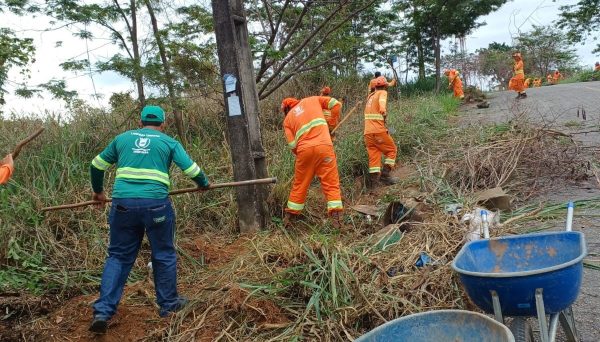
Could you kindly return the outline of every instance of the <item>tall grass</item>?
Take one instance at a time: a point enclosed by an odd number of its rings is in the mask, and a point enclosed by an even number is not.
[[[0,121],[0,154],[8,153],[12,145],[42,124],[46,129],[45,133],[27,147],[16,162],[16,172],[8,185],[0,190],[0,290],[67,294],[93,291],[98,284],[108,242],[107,211],[89,208],[40,214],[40,207],[87,200],[92,196],[89,181],[89,163],[118,133],[138,127],[134,103],[126,103],[107,111],[81,105],[74,108],[69,121],[50,115],[42,120],[16,116]],[[186,103],[187,149],[213,182],[229,181],[233,175],[220,102],[203,98],[192,98]],[[414,148],[439,138],[447,128],[445,121],[457,108],[458,102],[447,96],[416,96],[390,103],[389,125],[395,129],[393,136],[404,158],[408,158]],[[287,148],[280,128],[283,117],[278,112],[281,97],[293,95],[299,98],[317,93],[320,85],[316,84],[313,90],[292,86],[280,90],[271,98],[261,103],[261,116],[263,143],[267,152],[269,174],[280,180],[272,189],[269,204],[275,226],[288,195],[293,174],[294,157]],[[177,196],[173,200],[177,215],[177,234],[179,240],[186,240],[206,231],[227,235],[235,231],[236,219],[235,195],[231,190],[216,190],[200,194]],[[351,203],[361,190],[355,187],[355,178],[367,172],[367,157],[363,141],[362,106],[339,132],[335,144],[345,200]],[[347,295],[341,283],[348,275],[343,264],[348,256],[334,254],[328,256],[326,266],[315,262],[307,272],[312,273],[314,286],[336,289],[330,299],[337,307],[342,306]],[[346,94],[346,111],[365,96],[366,86],[356,80],[339,81],[332,85],[334,92]],[[325,210],[319,189],[310,189],[307,212],[318,223]],[[192,277],[202,265],[188,255],[180,248],[184,270],[181,277]],[[172,171],[173,188],[191,186],[190,182],[178,171]],[[143,278],[144,261],[139,257],[130,281]],[[333,265],[341,272],[333,281],[324,277]],[[106,175],[107,192],[110,192],[115,170]],[[148,253],[148,245],[144,243],[141,253]],[[310,251],[305,250],[307,257],[311,257]],[[170,127],[168,133],[175,133]],[[318,311],[328,308],[314,308]]]

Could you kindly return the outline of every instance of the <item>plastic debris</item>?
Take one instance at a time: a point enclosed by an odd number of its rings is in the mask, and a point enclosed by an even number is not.
[[[419,267],[423,267],[431,263],[431,257],[425,252],[421,252],[418,259],[415,264],[415,266]]]
[[[482,211],[487,218],[488,229],[492,229],[497,227],[500,222],[500,212],[494,212],[481,208],[475,208],[474,210],[466,214],[462,217],[461,222],[469,225],[469,231],[466,236],[466,241],[473,241],[481,239],[481,235],[483,234],[483,228]]]

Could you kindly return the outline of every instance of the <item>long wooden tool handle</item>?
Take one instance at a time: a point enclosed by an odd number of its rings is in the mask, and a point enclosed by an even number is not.
[[[276,183],[278,178],[265,178],[263,179],[259,179],[225,183],[211,184],[208,189],[204,189],[196,187],[192,188],[187,188],[176,190],[169,192],[169,195],[179,195],[179,194],[196,192],[228,187],[233,187],[255,185]],[[41,210],[42,212],[49,211],[78,208],[91,205],[99,204],[103,203],[100,201],[96,201],[92,200],[88,201],[70,204],[42,208]],[[111,202],[113,198],[107,198],[105,202]]]
[[[44,127],[40,127],[38,130],[28,137],[17,144],[15,148],[12,153],[13,160],[14,159],[16,159],[20,153],[23,146],[24,146],[36,138],[44,131]]]
[[[339,128],[353,113],[357,109],[360,104],[361,106],[362,101],[359,101],[345,116],[332,131],[331,133],[335,133]]]

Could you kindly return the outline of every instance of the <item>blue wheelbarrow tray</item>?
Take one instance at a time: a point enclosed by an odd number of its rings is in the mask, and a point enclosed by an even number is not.
[[[380,342],[394,341],[427,342],[433,341],[438,342],[511,342],[515,341],[513,335],[506,326],[484,315],[473,312],[458,310],[439,310],[415,314],[396,319],[380,326],[355,340],[357,342]]]
[[[587,253],[584,235],[579,232],[549,232],[543,233],[503,237],[494,239],[473,241],[466,244],[452,262],[452,267],[459,275],[462,283],[472,301],[481,309],[488,313],[494,313],[491,292],[495,291],[498,295],[502,314],[509,316],[536,316],[536,289],[542,289],[544,306],[546,314],[557,313],[568,308],[576,299],[581,287],[583,268],[583,259]]]

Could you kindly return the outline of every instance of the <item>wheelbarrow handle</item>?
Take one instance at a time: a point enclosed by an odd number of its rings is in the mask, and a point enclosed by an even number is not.
[[[566,231],[570,232],[571,231],[572,231],[573,218],[574,210],[574,203],[575,202],[571,201],[568,203],[567,210],[568,208],[567,214]]]

